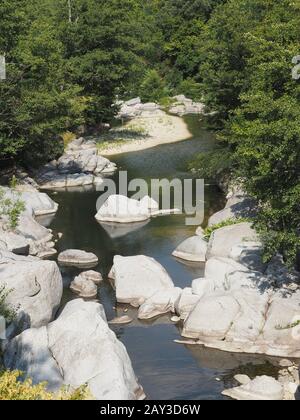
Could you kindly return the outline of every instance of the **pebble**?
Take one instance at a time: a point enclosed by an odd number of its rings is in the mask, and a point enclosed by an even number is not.
[[[175,316],[174,315],[171,319],[172,322],[176,323],[180,321],[181,320],[180,317]]]

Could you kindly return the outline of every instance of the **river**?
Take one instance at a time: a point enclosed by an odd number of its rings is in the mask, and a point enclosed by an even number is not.
[[[149,322],[141,322],[137,320],[137,311],[125,305],[116,305],[114,292],[106,278],[111,267],[114,255],[133,255],[144,254],[155,258],[167,269],[176,286],[189,287],[193,279],[202,277],[204,267],[200,264],[183,264],[171,256],[172,252],[181,241],[194,234],[195,227],[186,226],[182,215],[161,217],[153,219],[146,225],[124,236],[110,235],[94,219],[96,212],[96,201],[100,193],[94,190],[82,192],[74,191],[50,193],[55,201],[59,203],[59,210],[51,225],[54,232],[62,232],[63,236],[58,245],[58,252],[71,247],[93,252],[99,257],[98,269],[106,279],[99,288],[98,300],[104,305],[108,319],[125,314],[134,317],[134,323],[124,326],[112,326],[119,339],[124,343],[131,359],[135,372],[149,399],[167,400],[190,399],[222,399],[221,390],[234,384],[233,377],[236,373],[245,373],[252,377],[258,374],[275,374],[271,358],[260,356],[231,354],[195,346],[184,346],[173,342],[180,337],[179,326],[172,324],[169,316],[164,316]],[[193,158],[197,152],[210,150],[214,144],[214,136],[204,129],[195,117],[188,117],[187,122],[194,135],[192,139],[177,143],[160,146],[148,150],[109,157],[118,164],[119,169],[128,171],[129,180],[133,178],[142,178],[148,181],[152,178],[190,178],[191,174],[187,172],[187,162]],[[205,191],[205,212],[207,217],[224,206],[224,196],[216,185],[207,185]],[[76,298],[68,289],[69,283],[77,272],[75,269],[63,269],[63,274],[65,287],[64,302]]]

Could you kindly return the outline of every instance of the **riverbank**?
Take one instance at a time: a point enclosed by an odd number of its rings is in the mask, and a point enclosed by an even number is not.
[[[127,122],[121,127],[110,130],[110,132],[97,139],[99,153],[103,156],[109,156],[132,152],[136,152],[152,148],[160,145],[174,143],[186,140],[191,139],[193,136],[186,122],[181,117],[169,115],[163,111],[159,110],[154,113],[144,113],[140,116],[134,118]]]

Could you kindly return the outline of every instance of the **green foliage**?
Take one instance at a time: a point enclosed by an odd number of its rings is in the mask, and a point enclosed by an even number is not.
[[[218,148],[214,150],[209,152],[205,152],[198,154],[195,158],[189,165],[189,169],[196,173],[200,178],[219,179],[223,177],[230,172],[232,166],[232,162],[233,158],[232,155],[232,151],[227,146],[222,148]]]
[[[193,79],[191,78],[187,78],[181,82],[177,88],[177,90],[179,94],[183,94],[188,98],[189,98],[195,101],[199,101],[202,99],[201,88],[202,90],[201,84],[197,82]]]
[[[8,296],[12,291],[13,290],[7,290],[6,286],[0,286],[0,317],[3,317],[6,321],[8,323],[12,322],[15,319],[17,311],[17,308],[13,308],[11,305],[7,304],[6,300]]]
[[[140,90],[141,98],[143,102],[159,102],[162,98],[168,96],[165,88],[164,83],[160,76],[156,70],[152,69],[147,72],[142,82]]]
[[[204,239],[208,241],[213,233],[213,232],[224,227],[230,226],[238,224],[245,222],[249,222],[250,221],[246,218],[238,218],[236,219],[228,219],[221,222],[212,226],[207,227],[204,231]]]
[[[47,383],[41,383],[33,386],[32,380],[28,378],[24,378],[24,374],[19,371],[2,371],[0,374],[0,400],[84,400],[88,398],[88,393],[85,387],[81,387],[75,390],[62,389],[57,394],[51,393],[46,390]]]
[[[21,213],[25,210],[25,206],[24,202],[20,198],[19,193],[13,189],[10,190],[10,196],[8,197],[5,189],[0,188],[0,219],[5,225],[7,222],[9,229],[13,229],[17,228],[19,220]]]

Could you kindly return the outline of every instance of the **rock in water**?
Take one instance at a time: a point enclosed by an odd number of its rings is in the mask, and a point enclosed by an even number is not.
[[[234,399],[239,400],[283,400],[284,394],[284,390],[282,385],[277,381],[273,378],[266,376],[260,376],[251,381],[247,384],[242,386],[226,390],[222,392],[223,395],[228,396]]]
[[[198,236],[194,236],[187,239],[179,245],[173,253],[173,256],[184,260],[196,262],[206,262],[206,256],[208,244],[202,237]]]
[[[161,291],[162,293],[166,289],[172,289],[174,285],[170,277],[164,268],[156,261],[152,258],[140,255],[142,256],[123,257],[121,256],[115,256],[114,260],[114,264],[109,277],[114,281],[114,285],[116,290],[116,297],[118,302],[123,303],[130,303],[139,301],[141,304],[157,292]]]
[[[101,207],[95,217],[100,222],[130,223],[138,222],[142,222],[149,219],[151,217],[150,212],[147,205],[137,200],[131,199],[125,196],[121,195],[111,195]]]
[[[70,249],[60,253],[58,256],[58,261],[60,265],[66,266],[83,267],[88,268],[96,266],[98,263],[98,258],[95,254],[80,250],[74,249]]]
[[[97,288],[96,284],[92,281],[87,279],[80,275],[74,279],[70,286],[70,289],[75,293],[79,295],[80,297],[88,299],[95,298],[97,295]]]
[[[28,330],[12,340],[7,346],[4,357],[5,368],[13,370],[18,369],[24,371],[27,376],[31,376],[35,384],[46,380],[50,389],[56,391],[61,384],[76,387],[87,384],[92,395],[98,400],[129,400],[144,399],[145,395],[135,376],[129,357],[125,348],[108,326],[102,305],[94,302],[84,302],[81,298],[68,303],[58,319],[47,326],[36,330]]]
[[[86,271],[81,273],[80,276],[86,278],[84,279],[89,280],[95,283],[95,284],[99,284],[103,281],[103,277],[102,277],[101,273],[95,271],[89,270],[91,271]]]

